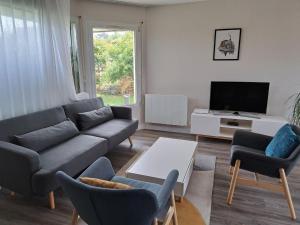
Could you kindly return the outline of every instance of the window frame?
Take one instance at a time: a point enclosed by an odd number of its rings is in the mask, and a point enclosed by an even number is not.
[[[127,24],[110,22],[94,21],[86,21],[84,26],[85,28],[85,39],[84,43],[85,47],[85,60],[86,66],[85,71],[86,87],[85,91],[89,93],[90,97],[96,97],[96,87],[95,64],[94,60],[93,37],[93,28],[102,28],[122,30],[130,30],[134,32],[134,77],[135,85],[134,83],[135,102],[134,104],[124,105],[125,106],[129,106],[133,108],[137,107],[141,104],[142,96],[142,44],[141,40],[142,36],[139,24]]]

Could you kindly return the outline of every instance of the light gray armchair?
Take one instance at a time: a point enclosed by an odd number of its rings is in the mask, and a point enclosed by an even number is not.
[[[170,172],[163,185],[154,184],[135,180],[115,175],[114,171],[110,162],[107,158],[103,157],[95,162],[85,171],[80,176],[89,177],[124,183],[134,187],[134,189],[126,190],[120,190],[95,187],[81,183],[62,172],[57,172],[57,178],[64,190],[71,200],[75,208],[73,215],[72,224],[76,224],[79,216],[87,223],[91,225],[149,225],[153,224],[157,225],[157,220],[165,221],[169,221],[173,220],[174,225],[178,224],[173,190],[178,177],[178,171],[174,170]]]

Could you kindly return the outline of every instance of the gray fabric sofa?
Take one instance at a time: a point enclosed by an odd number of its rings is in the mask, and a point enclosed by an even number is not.
[[[80,131],[74,136],[60,143],[50,147],[40,152],[35,151],[31,149],[17,145],[14,139],[15,135],[20,135],[58,124],[69,119],[80,129],[77,119],[77,114],[94,110],[103,107],[103,102],[101,98],[96,98],[76,102],[66,105],[34,113],[6,120],[0,121],[0,186],[4,187],[14,192],[27,196],[44,196],[49,194],[52,209],[54,206],[53,191],[59,187],[55,177],[56,171],[63,171],[70,176],[75,177],[95,161],[126,139],[133,135],[138,127],[138,120],[132,120],[131,109],[127,107],[111,107],[113,114],[113,119],[103,123],[88,130]]]

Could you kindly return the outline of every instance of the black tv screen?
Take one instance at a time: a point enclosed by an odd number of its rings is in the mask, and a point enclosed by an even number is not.
[[[255,82],[211,82],[210,108],[210,110],[221,110],[242,112],[263,113],[265,114],[267,110],[268,97],[269,89],[269,83]]]

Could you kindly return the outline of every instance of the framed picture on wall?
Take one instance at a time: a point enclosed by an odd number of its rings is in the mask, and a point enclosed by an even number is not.
[[[240,28],[233,28],[231,29],[216,29],[215,32],[214,45],[214,49],[213,60],[239,60],[240,49],[241,35],[242,29]]]

